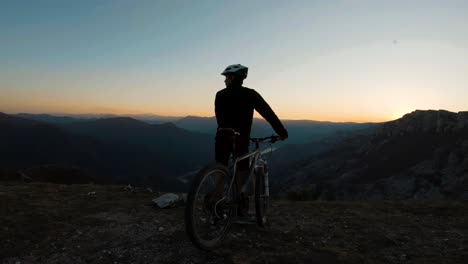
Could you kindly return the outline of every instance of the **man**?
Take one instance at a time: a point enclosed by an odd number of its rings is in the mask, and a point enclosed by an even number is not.
[[[243,81],[247,78],[248,68],[239,64],[228,66],[221,74],[225,76],[225,80],[226,88],[217,92],[215,102],[215,110],[218,127],[216,136],[215,149],[215,153],[216,161],[227,165],[232,151],[238,156],[246,154],[249,150],[249,142],[254,110],[255,110],[270,123],[274,130],[283,140],[288,137],[288,133],[276,115],[261,95],[254,90],[249,88],[243,87]],[[239,187],[247,181],[249,165],[247,159],[238,163],[236,179]],[[230,128],[241,134],[236,137],[235,148],[237,149],[232,150],[232,134],[223,129]],[[247,209],[244,202],[244,214]]]

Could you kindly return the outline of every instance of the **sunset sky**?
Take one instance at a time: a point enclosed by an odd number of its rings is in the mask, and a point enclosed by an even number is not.
[[[198,115],[214,116],[214,94],[225,86],[220,72],[229,64],[240,63],[249,67],[249,76],[243,85],[257,90],[267,101],[281,119],[304,119],[338,121],[385,121],[395,119],[416,109],[444,109],[455,112],[468,110],[468,1],[375,1],[360,0],[318,1],[307,0],[301,1],[187,1],[126,1],[120,0],[98,1],[13,1],[0,1],[0,112],[13,113],[77,113],[154,114],[174,116]]]

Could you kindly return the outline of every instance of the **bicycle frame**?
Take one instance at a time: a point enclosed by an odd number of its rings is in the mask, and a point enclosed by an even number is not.
[[[254,158],[250,161],[249,172],[249,176],[247,182],[242,186],[241,191],[246,191],[244,190],[250,181],[252,177],[255,168],[255,164],[256,164],[260,157],[261,153],[258,148],[254,151],[246,154],[240,157],[236,158],[235,159],[233,165],[232,172],[231,172],[233,176],[229,187],[228,193],[230,193],[232,189],[232,185],[234,184],[237,170],[237,163],[248,158],[252,157]]]
[[[247,187],[252,180],[254,175],[256,176],[254,172],[257,167],[264,166],[265,162],[261,157],[263,152],[260,150],[259,143],[261,142],[256,142],[256,149],[242,156],[238,157],[232,156],[233,163],[229,168],[232,178],[228,191],[229,195],[231,193],[233,184],[235,183],[237,168],[237,163],[241,161],[246,159],[251,158],[249,168],[249,175],[247,181],[241,187],[240,191],[245,192]],[[269,191],[267,186],[266,195],[269,196]],[[255,185],[255,181],[254,182]]]

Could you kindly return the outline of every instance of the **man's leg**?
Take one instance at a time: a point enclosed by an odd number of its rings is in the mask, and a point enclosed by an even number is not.
[[[248,192],[244,192],[242,188],[247,181],[249,176],[249,159],[241,160],[237,165],[236,182],[238,189],[238,193],[240,196],[240,202],[238,215],[243,216],[248,214],[249,205]],[[236,145],[236,155],[241,156],[247,154],[249,150],[249,139],[240,138]]]

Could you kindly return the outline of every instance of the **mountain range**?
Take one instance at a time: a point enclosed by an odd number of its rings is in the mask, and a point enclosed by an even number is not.
[[[468,199],[468,112],[455,113],[442,110],[417,110],[393,121],[381,123],[337,123],[310,121],[284,121],[290,133],[290,138],[269,155],[271,189],[274,194],[295,196],[299,199],[349,200],[354,199],[432,199],[447,198]],[[151,186],[166,190],[186,190],[191,178],[201,167],[213,160],[214,128],[216,119],[189,116],[170,123],[153,124],[128,117],[118,117],[86,119],[66,116],[58,117],[43,115],[25,115],[17,116],[0,114],[0,178],[10,179],[23,174],[34,179],[68,183],[92,181],[97,182],[135,184]],[[267,135],[271,129],[265,121],[256,119],[252,134],[260,136]]]
[[[72,168],[77,168],[85,178],[91,177],[98,182],[145,184],[164,189],[172,189],[180,185],[176,178],[177,174],[209,162],[213,154],[211,148],[203,147],[211,144],[212,136],[191,132],[178,128],[171,124],[157,125],[152,125],[129,118],[108,118],[55,125],[47,123],[4,114],[0,114],[0,167],[3,175],[28,171],[41,171],[46,174],[50,172],[47,168],[53,168],[56,174],[60,167],[64,174],[68,174]],[[76,180],[64,175],[64,182],[73,182]]]
[[[190,131],[212,135],[215,135],[217,124],[215,117],[200,117],[196,116],[176,117],[170,117],[154,115],[139,115],[121,116],[106,114],[108,115],[83,115],[59,116],[47,114],[33,114],[21,113],[13,116],[44,122],[51,124],[58,125],[74,124],[84,122],[90,123],[97,120],[124,120],[129,118],[149,124],[165,124],[169,123],[173,124],[177,127]],[[288,130],[290,137],[285,144],[301,144],[313,142],[336,132],[346,132],[361,129],[365,127],[372,127],[378,124],[373,123],[333,122],[306,120],[282,120],[282,122]],[[274,134],[274,132],[270,125],[262,118],[254,118],[253,123],[251,137],[262,137]]]
[[[364,123],[342,122],[341,123],[309,120],[282,120],[283,125],[286,127],[289,133],[289,137],[287,141],[279,145],[290,144],[302,144],[314,142],[337,132],[347,132],[364,128],[375,126],[375,123]],[[173,122],[177,126],[192,131],[200,132],[214,135],[217,127],[217,122],[215,117],[204,117],[188,116]],[[269,123],[266,120],[258,118],[254,118],[252,128],[251,137],[263,137],[275,134]]]
[[[209,133],[207,128],[214,126],[215,118],[187,117],[173,123],[152,124],[129,117],[110,117],[98,118],[94,117],[58,116],[43,114],[23,114],[13,115],[1,114],[0,135],[7,142],[0,155],[4,158],[0,164],[0,170],[11,179],[19,171],[36,179],[52,179],[56,182],[60,182],[60,175],[64,175],[64,182],[82,182],[91,179],[96,182],[128,183],[152,185],[171,190],[185,188],[196,171],[213,159],[214,132]],[[337,124],[308,121],[304,122],[294,121],[301,133],[310,135],[310,143],[292,145],[288,144],[281,146],[277,152],[282,158],[275,163],[281,167],[285,167],[322,148],[321,137],[327,136],[332,137],[337,133],[345,134],[346,129],[350,131],[359,127],[367,127],[367,124],[351,124],[344,126]],[[267,135],[273,132],[266,122],[256,120],[255,131],[268,131],[260,135]],[[303,149],[295,155],[288,155],[290,149],[295,149]],[[295,140],[302,143],[307,137]],[[307,149],[310,144],[318,145],[316,147]],[[192,131],[178,127],[191,127]],[[177,180],[184,176],[184,181]],[[306,131],[316,131],[311,134]],[[294,139],[294,131],[291,138]]]

